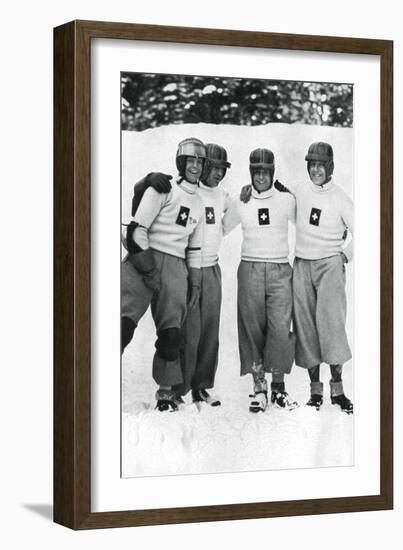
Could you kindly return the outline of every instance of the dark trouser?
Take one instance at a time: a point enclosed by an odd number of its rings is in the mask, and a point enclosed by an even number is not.
[[[292,267],[287,263],[255,262],[241,261],[238,270],[238,324],[239,346],[241,362],[241,375],[252,373],[257,365],[262,364],[265,372],[280,373],[290,373],[294,359],[295,337],[290,331],[292,318]]]
[[[179,358],[180,343],[179,336],[186,313],[187,285],[188,274],[185,262],[183,259],[157,251],[153,251],[157,269],[160,271],[161,285],[159,291],[153,291],[145,285],[142,277],[128,260],[123,260],[121,272],[121,317],[130,319],[137,325],[151,303],[151,311],[156,326],[158,338],[156,345],[157,350],[154,356],[153,365],[153,377],[157,384],[170,386],[182,382],[182,375]]]
[[[221,304],[221,271],[218,265],[202,268],[201,288],[199,301],[193,309],[188,312],[183,328],[184,340],[184,346],[181,352],[181,364],[183,379],[183,383],[173,388],[178,395],[184,395],[191,389],[206,389],[214,387],[214,380],[218,362],[219,334],[219,327]]]

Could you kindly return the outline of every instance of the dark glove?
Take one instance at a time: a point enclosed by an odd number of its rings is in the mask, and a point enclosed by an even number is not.
[[[201,277],[202,279],[201,269],[195,268],[188,268],[188,277],[189,291],[188,306],[189,310],[193,309],[196,305],[199,300],[200,296],[201,286]]]
[[[126,234],[126,238],[124,246],[128,251],[131,254],[135,254],[142,251],[142,249],[135,243],[134,238],[134,232],[136,228],[138,225],[136,222],[132,221],[127,225]]]
[[[240,195],[240,200],[245,203],[248,203],[250,199],[252,191],[252,187],[250,184],[242,187]]]
[[[141,199],[142,196],[148,187],[147,176],[146,176],[140,180],[134,185],[133,194]]]
[[[167,193],[171,190],[172,186],[170,182],[173,176],[158,172],[157,172],[155,173],[151,173],[146,176],[147,187],[152,187],[159,193]]]
[[[172,176],[165,174],[157,172],[158,173],[150,173],[145,177],[135,184],[134,189],[134,194],[132,200],[132,210],[131,214],[133,218],[134,217],[145,191],[148,187],[152,187],[159,193],[168,193],[171,189],[171,185],[170,181],[172,178]]]
[[[121,237],[121,243],[126,250],[128,250],[127,243],[127,239],[126,237],[122,232]]]
[[[160,274],[156,266],[154,256],[151,249],[146,249],[146,250],[139,252],[135,254],[129,254],[128,258],[131,263],[136,270],[143,276],[143,280],[145,285],[152,290],[158,290],[160,287]]]
[[[280,182],[277,179],[274,183],[274,187],[279,191],[282,192],[286,192],[290,193],[289,189]]]
[[[145,177],[136,183],[133,190],[132,207],[131,215],[134,217],[136,213],[141,200],[143,195],[147,188],[147,177]]]

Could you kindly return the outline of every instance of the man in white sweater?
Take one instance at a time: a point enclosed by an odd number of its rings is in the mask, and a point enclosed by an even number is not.
[[[190,302],[194,302],[197,298],[200,286],[200,279],[202,232],[203,205],[197,193],[199,179],[201,175],[206,155],[203,143],[195,138],[189,138],[179,143],[176,160],[179,177],[168,194],[161,194],[151,187],[146,190],[129,226],[126,238],[128,253],[122,264],[121,275],[121,298],[122,352],[131,339],[138,323],[150,305],[157,331],[156,351],[153,362],[153,376],[159,387],[156,395],[158,411],[176,410],[175,393],[171,387],[182,382],[182,375],[179,356],[182,343],[182,334],[181,330],[187,309],[188,287],[189,278]]]
[[[297,206],[296,242],[293,284],[295,329],[297,337],[296,350],[296,364],[308,370],[311,382],[311,396],[307,404],[319,409],[323,403],[323,384],[320,380],[320,364],[324,362],[330,365],[331,374],[330,387],[331,402],[340,406],[341,410],[349,414],[353,413],[353,404],[344,394],[342,375],[343,364],[352,358],[345,327],[347,306],[345,287],[345,264],[352,260],[352,241],[346,247],[344,238],[347,227],[352,236],[354,230],[353,207],[352,201],[344,191],[332,181],[334,165],[332,145],[322,142],[312,143],[305,158],[310,181],[289,188],[296,198]]]
[[[269,371],[272,375],[271,390],[271,401],[274,405],[289,409],[295,408],[298,404],[291,400],[285,390],[284,376],[290,372],[294,360],[295,338],[291,332],[292,310],[292,269],[289,263],[288,230],[289,222],[295,223],[295,198],[290,194],[282,193],[276,190],[273,184],[275,164],[273,152],[267,149],[256,149],[250,153],[250,172],[252,181],[250,201],[244,202],[237,196],[232,199],[228,210],[224,217],[224,235],[241,223],[243,236],[240,265],[238,271],[238,334],[242,376],[250,373],[253,378],[253,386],[254,394],[249,408],[251,412],[265,411],[268,404],[268,389],[265,373]]]
[[[183,328],[183,345],[180,356],[183,382],[174,386],[177,404],[184,404],[183,398],[191,389],[193,401],[197,403],[205,402],[213,407],[222,404],[206,390],[213,388],[218,362],[220,311],[221,313],[221,272],[218,260],[218,255],[223,236],[222,222],[223,216],[228,207],[229,195],[220,185],[231,165],[225,148],[215,143],[209,143],[205,145],[206,159],[199,183],[198,194],[203,204],[204,212],[202,220],[203,230],[200,288],[197,296],[190,302]],[[170,176],[160,173],[152,173],[136,184],[133,208],[137,209],[145,189],[150,186],[160,193],[170,192]]]
[[[213,388],[218,362],[219,338],[219,329],[222,293],[221,274],[218,255],[223,236],[222,222],[223,216],[228,207],[229,195],[220,185],[231,165],[228,161],[227,151],[220,145],[209,142],[206,146],[206,159],[198,191],[200,197],[204,207],[201,276],[201,285],[199,298],[188,312],[184,327],[184,345],[181,355],[181,363],[184,383],[174,388],[180,402],[191,389],[193,401],[197,403],[204,402],[212,406],[217,406],[221,404],[219,400],[211,396],[207,390]]]

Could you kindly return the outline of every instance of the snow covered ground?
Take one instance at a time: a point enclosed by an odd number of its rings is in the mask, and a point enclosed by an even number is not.
[[[149,310],[143,318],[122,358],[122,477],[188,474],[296,468],[308,468],[352,465],[354,460],[354,417],[346,415],[330,404],[328,366],[322,366],[322,378],[325,385],[325,403],[320,412],[304,406],[309,394],[309,381],[306,371],[295,366],[286,380],[287,392],[302,405],[293,411],[284,411],[270,406],[265,413],[254,415],[248,412],[249,394],[252,389],[250,376],[240,377],[236,319],[236,271],[240,256],[241,233],[238,228],[224,240],[220,257],[223,279],[223,302],[220,333],[220,354],[214,394],[222,400],[222,406],[216,409],[203,404],[200,410],[186,397],[187,405],[180,412],[163,414],[154,410],[156,385],[151,376],[151,367],[154,350],[155,330]],[[177,143],[185,137],[193,136],[222,144],[227,148],[232,166],[223,184],[231,194],[237,193],[241,186],[249,182],[248,159],[250,151],[257,147],[268,147],[274,151],[277,163],[276,176],[283,183],[306,179],[306,164],[303,159],[310,143],[317,140],[330,141],[335,151],[335,181],[353,197],[352,167],[353,133],[350,129],[329,128],[299,125],[272,124],[262,127],[219,126],[199,124],[163,127],[143,132],[124,132],[122,142],[123,163],[122,170],[122,222],[130,221],[130,207],[133,184],[146,173],[157,170],[175,174],[174,161]],[[353,264],[347,268],[347,291],[349,308],[347,326],[350,342],[353,350]],[[345,393],[353,398],[353,360],[345,365]],[[295,239],[291,231],[290,242],[291,248]]]

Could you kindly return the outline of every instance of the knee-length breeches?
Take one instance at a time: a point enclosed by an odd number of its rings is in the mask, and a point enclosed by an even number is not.
[[[291,332],[292,310],[292,267],[287,263],[251,262],[241,261],[238,270],[238,323],[239,349],[241,361],[241,375],[252,372],[252,366],[263,362],[265,372],[290,373],[294,359],[295,337]]]
[[[145,285],[142,277],[127,259],[123,261],[121,272],[121,316],[130,318],[137,324],[150,305],[158,336],[168,329],[174,329],[181,330],[186,314],[187,288],[188,271],[184,260],[180,258],[157,251],[153,251],[157,269],[160,273],[161,285],[159,291],[153,291]],[[177,384],[182,382],[179,354],[177,359],[169,360],[163,357],[164,354],[157,350],[154,356],[153,365],[153,377],[158,384],[165,385]]]
[[[341,255],[336,255],[332,257],[316,260],[295,259],[293,279],[294,323],[297,338],[296,345],[296,365],[306,368],[311,368],[323,362],[333,365],[345,363],[352,357],[345,328],[347,308],[345,286],[345,265]]]

